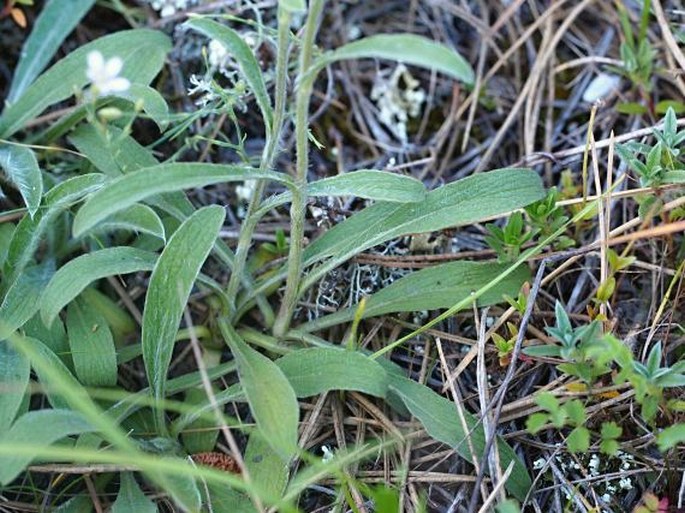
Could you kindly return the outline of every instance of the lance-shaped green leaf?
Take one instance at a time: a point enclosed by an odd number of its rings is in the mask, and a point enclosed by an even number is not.
[[[41,173],[35,156],[32,150],[26,147],[12,144],[0,144],[0,166],[6,174],[9,181],[15,185],[19,191],[28,209],[30,216],[33,217],[39,207],[43,191],[43,185]]]
[[[489,262],[478,262],[458,261],[437,265],[406,275],[368,297],[361,318],[378,316],[389,313],[440,309],[449,308],[470,296],[473,292],[486,286],[494,278],[508,269],[508,265]],[[503,301],[503,295],[515,296],[524,282],[530,278],[529,268],[519,267],[495,287],[484,293],[477,301],[478,306],[492,305]],[[308,331],[321,329],[338,324],[351,321],[358,307],[354,306],[307,323],[300,328]]]
[[[190,188],[202,187],[213,184],[259,178],[268,179],[291,185],[291,179],[283,174],[242,166],[195,163],[173,163],[155,166],[122,176],[111,181],[99,191],[91,196],[78,212],[73,222],[73,234],[78,236],[109,216],[147,198],[158,194]]]
[[[427,192],[424,186],[420,181],[408,176],[394,174],[386,171],[372,170],[358,170],[315,181],[307,184],[307,197],[351,196],[380,201],[399,203],[409,203],[423,201],[426,197]],[[291,201],[293,195],[288,191],[273,197],[264,201],[257,215],[261,216],[272,209]]]
[[[170,39],[161,32],[147,29],[136,29],[118,32],[100,38],[77,49],[51,67],[34,82],[15,103],[6,108],[0,117],[0,137],[7,138],[22,128],[26,122],[39,114],[49,106],[73,96],[74,91],[83,88],[88,82],[86,75],[87,64],[86,57],[89,52],[97,50],[102,53],[106,60],[116,56],[121,58],[124,64],[120,76],[127,78],[132,83],[148,84],[157,74],[164,63],[166,54],[170,48]]]
[[[70,435],[94,431],[92,425],[80,414],[70,410],[49,409],[28,412],[20,417],[9,430],[0,439],[1,445],[25,444],[30,443],[35,449],[35,455],[20,454],[3,457],[3,463],[0,467],[0,484],[7,485],[15,479],[34,457],[40,454],[42,448],[49,446],[58,440]]]
[[[138,204],[134,204],[125,210],[114,213],[109,217],[92,228],[91,232],[100,233],[106,233],[118,230],[125,230],[148,234],[161,239],[165,241],[165,228],[160,218],[154,210],[146,205]]]
[[[296,454],[297,446],[299,408],[294,390],[280,368],[270,359],[248,346],[229,324],[220,319],[219,324],[221,331],[237,362],[240,381],[251,410],[261,434],[278,455],[286,461]]]
[[[8,287],[13,283],[29,263],[45,232],[59,214],[84,196],[102,186],[106,177],[100,174],[89,174],[71,178],[54,187],[45,195],[44,208],[39,209],[34,217],[24,216],[15,229],[4,266],[3,286]]]
[[[6,341],[0,341],[0,433],[6,433],[16,416],[26,393],[30,374],[30,365],[28,359],[19,353]]]
[[[40,298],[54,271],[53,265],[45,264],[29,267],[23,271],[9,289],[4,299],[0,305],[0,319],[2,323],[0,327],[0,340],[4,339],[12,332],[22,327],[38,310]]]
[[[269,97],[264,83],[262,71],[252,51],[245,41],[235,30],[207,18],[193,17],[185,23],[190,27],[215,40],[219,41],[227,50],[230,56],[235,59],[248,86],[255,96],[256,101],[262,113],[267,133],[270,132],[273,121],[273,113]]]
[[[142,271],[149,271],[153,269],[157,258],[157,254],[135,248],[127,247],[107,248],[82,255],[72,260],[60,268],[54,275],[45,289],[40,301],[41,317],[49,327],[62,308],[70,302],[88,286],[93,282],[105,277]]]
[[[464,412],[469,432],[465,432],[458,416],[455,404],[446,398],[442,397],[426,386],[406,378],[391,376],[390,390],[398,395],[408,409],[422,424],[431,437],[449,445],[468,461],[473,460],[466,436],[470,437],[471,444],[478,460],[482,459],[485,447],[485,436],[482,424],[478,425],[473,415],[468,412]],[[498,451],[502,468],[506,468],[513,461],[515,466],[505,485],[506,489],[519,500],[524,500],[531,486],[531,481],[525,466],[521,462],[508,444],[499,438],[496,447]]]
[[[288,379],[298,397],[308,397],[325,392],[337,390],[353,390],[369,394],[378,397],[385,397],[388,389],[388,379],[385,369],[377,362],[358,352],[334,348],[308,348],[294,351],[278,359],[276,363]]]
[[[19,98],[49,62],[65,39],[94,4],[96,0],[71,0],[67,8],[62,0],[49,0],[42,8],[39,15],[35,21],[30,35],[24,44],[14,74],[11,87],[7,97],[7,102],[11,104]]]
[[[135,105],[139,101],[143,110],[157,125],[161,131],[164,131],[169,121],[169,111],[167,103],[161,94],[155,89],[144,84],[137,84],[133,83],[127,90],[119,92],[112,93],[112,95],[128,100]]]
[[[471,66],[458,52],[443,45],[421,36],[409,34],[382,34],[361,39],[345,45],[325,54],[315,61],[311,71],[306,75],[306,80],[312,81],[320,70],[331,63],[339,60],[368,58],[387,59],[438,71],[469,85],[474,83],[474,72]]]
[[[217,237],[225,216],[224,208],[217,206],[209,206],[199,210],[189,217],[174,233],[158,259],[151,277],[145,301],[142,326],[142,342],[144,362],[148,379],[154,397],[160,400],[165,398],[167,374],[180,321],[194,282]],[[157,420],[162,421],[161,409]]]
[[[67,330],[72,358],[76,375],[81,383],[86,386],[101,387],[115,386],[117,382],[117,369],[116,352],[112,334],[105,318],[91,305],[82,299],[71,302],[67,311]]]
[[[360,252],[391,239],[411,234],[429,232],[481,221],[491,216],[504,214],[527,205],[543,197],[544,189],[537,173],[526,169],[503,169],[471,176],[429,192],[423,202],[406,204],[379,203],[365,209],[332,228],[305,249],[305,264],[310,265],[322,260],[327,260],[307,276],[303,289],[312,284],[328,271]]]
[[[121,475],[120,486],[117,498],[112,506],[111,513],[157,513],[158,510],[156,504],[143,493],[131,472],[123,472]]]

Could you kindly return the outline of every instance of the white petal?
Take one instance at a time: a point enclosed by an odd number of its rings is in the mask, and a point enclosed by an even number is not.
[[[106,76],[112,78],[117,76],[121,70],[123,66],[123,62],[121,58],[117,57],[113,57],[107,61],[105,65],[105,70]]]
[[[114,92],[122,92],[128,90],[130,86],[130,81],[127,79],[122,77],[118,77],[109,80],[100,86],[100,93],[103,95]]]
[[[98,80],[101,76],[102,72],[104,68],[104,59],[102,54],[98,51],[90,51],[87,56],[87,70],[86,74],[88,78],[92,81]]]
[[[593,103],[598,100],[607,96],[617,88],[620,82],[620,76],[603,73],[599,73],[589,84],[583,95],[583,101],[590,103]]]

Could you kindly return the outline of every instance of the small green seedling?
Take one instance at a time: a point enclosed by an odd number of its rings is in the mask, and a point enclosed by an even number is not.
[[[510,216],[507,223],[503,229],[493,224],[486,225],[486,228],[490,234],[485,239],[489,246],[497,252],[499,262],[510,262],[516,259],[520,255],[523,245],[531,239],[536,234],[535,231],[526,231],[523,215],[521,212],[516,212]]]
[[[565,361],[556,367],[562,372],[579,378],[589,385],[593,384],[596,378],[611,371],[606,363],[602,364],[590,357],[589,351],[598,341],[601,336],[601,324],[597,321],[593,321],[589,324],[573,328],[569,318],[561,303],[557,301],[555,308],[556,326],[546,328],[547,333],[562,343],[558,345],[545,345],[531,346],[524,349],[526,355],[536,357],[558,357]]]

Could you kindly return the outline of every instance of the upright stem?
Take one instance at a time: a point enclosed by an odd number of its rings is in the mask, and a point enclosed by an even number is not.
[[[280,338],[288,331],[297,300],[303,268],[302,256],[303,250],[304,226],[308,162],[308,120],[310,99],[313,85],[313,81],[304,79],[311,64],[315,37],[318,30],[319,19],[325,0],[311,0],[305,28],[305,34],[301,50],[296,99],[296,143],[297,161],[295,181],[295,187],[292,192],[290,245],[288,260],[288,270],[285,293],[274,325],[273,332],[276,337]]]
[[[292,14],[284,9],[279,9],[278,16],[278,31],[276,73],[275,86],[275,108],[272,126],[267,134],[267,140],[260,164],[260,170],[266,170],[272,167],[280,138],[285,113],[288,48],[289,44],[289,27]],[[245,267],[254,231],[259,218],[255,213],[260,205],[266,184],[266,180],[258,180],[249,203],[242,228],[240,232],[236,251],[233,269],[226,292],[232,303],[233,309],[232,315],[235,313],[235,300]],[[265,319],[265,324],[270,327],[273,323],[273,313],[269,309],[270,318]]]

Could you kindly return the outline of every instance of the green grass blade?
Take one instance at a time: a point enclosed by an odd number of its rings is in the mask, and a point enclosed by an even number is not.
[[[473,415],[464,411],[470,432],[465,434],[457,413],[455,404],[449,400],[439,395],[429,388],[414,381],[396,376],[391,376],[390,390],[398,395],[408,409],[422,424],[431,437],[449,445],[468,461],[472,460],[466,436],[470,436],[474,450],[478,459],[482,458],[485,446],[485,437],[482,425],[478,425]],[[505,486],[509,493],[520,500],[524,499],[532,484],[526,468],[513,451],[502,438],[498,438],[497,448],[499,453],[502,468],[506,469],[513,460],[514,468]]]
[[[35,455],[19,454],[3,458],[0,468],[0,484],[6,485],[13,481],[30,462],[34,457],[39,455],[41,448],[48,446],[69,435],[91,432],[96,429],[81,415],[69,410],[45,409],[26,413],[20,417],[13,425],[0,439],[0,444],[7,445],[31,443],[35,449]]]
[[[78,236],[109,216],[128,207],[137,202],[158,194],[190,188],[202,187],[213,184],[234,181],[241,181],[258,178],[269,179],[288,184],[292,182],[286,175],[242,166],[194,163],[163,164],[125,175],[113,180],[89,198],[76,215],[73,226],[73,235]]]
[[[174,233],[157,261],[151,277],[145,301],[142,326],[142,341],[144,362],[153,397],[160,400],[165,397],[168,366],[170,362],[180,321],[192,287],[204,262],[213,246],[226,214],[221,206],[209,206],[199,210],[187,219]],[[166,430],[163,424],[163,410],[158,410],[158,429]]]
[[[112,506],[111,513],[156,513],[158,510],[156,504],[143,493],[131,472],[123,472],[121,475],[119,491],[116,500]]]
[[[475,78],[474,71],[470,65],[459,53],[452,49],[421,36],[409,34],[383,34],[368,37],[352,42],[325,54],[314,63],[313,70],[308,73],[308,80],[313,80],[315,74],[324,67],[333,62],[346,59],[358,59],[365,58],[388,59],[439,71],[468,85],[473,85]]]
[[[13,422],[19,410],[25,395],[29,380],[30,372],[29,360],[19,353],[6,341],[0,341],[0,390],[3,390],[0,394],[0,433],[5,433]]]
[[[96,50],[100,51],[106,59],[117,56],[123,60],[124,66],[120,76],[127,78],[132,83],[148,84],[157,74],[164,63],[166,54],[170,48],[170,39],[161,32],[145,29],[137,29],[118,32],[102,37],[75,50],[54,65],[39,77],[24,93],[18,101],[5,109],[0,117],[0,138],[7,138],[22,128],[25,123],[45,110],[49,106],[73,96],[74,91],[83,88],[88,82],[86,75],[86,57],[89,52]]]
[[[263,78],[262,71],[251,49],[239,34],[233,29],[206,18],[193,17],[185,23],[191,28],[207,36],[220,42],[239,65],[241,73],[253,94],[262,114],[266,127],[266,133],[270,133],[273,122],[273,111]]]
[[[54,275],[45,289],[40,301],[41,316],[46,325],[50,325],[63,307],[69,303],[91,283],[104,277],[135,272],[153,270],[158,255],[153,253],[129,247],[108,248],[82,255],[72,260],[60,268]]]
[[[471,295],[473,291],[478,290],[488,284],[492,279],[508,269],[508,265],[489,262],[474,262],[460,261],[436,265],[410,274],[395,281],[367,298],[362,318],[374,317],[390,313],[441,309],[450,307]],[[477,303],[480,307],[495,304],[503,301],[503,294],[516,296],[523,282],[531,278],[529,268],[519,267],[502,281],[478,298]],[[354,317],[357,309],[357,305],[320,318],[303,325],[300,329],[312,331],[351,321]]]
[[[117,382],[117,367],[116,352],[112,334],[105,318],[87,302],[82,299],[71,302],[67,311],[67,333],[76,375],[81,383],[86,386],[101,387],[115,386]]]
[[[19,191],[27,207],[30,217],[34,216],[39,206],[43,192],[43,185],[41,173],[35,156],[32,150],[26,147],[10,144],[0,144],[0,166],[5,172],[9,181],[15,185]]]
[[[382,366],[377,362],[358,352],[331,348],[309,348],[294,351],[278,359],[276,363],[290,383],[298,397],[308,397],[335,390],[354,390],[378,397],[385,397],[388,389],[388,376]]]
[[[23,46],[6,101],[11,104],[21,97],[24,92],[46,66],[57,51],[62,43],[92,6],[96,0],[71,0],[67,9],[62,0],[49,0],[44,6],[34,24],[30,35]]]
[[[285,462],[297,452],[297,443],[299,408],[295,393],[288,380],[278,366],[270,359],[248,346],[229,324],[220,319],[220,328],[237,362],[240,381],[248,401],[252,413],[263,437]]]

